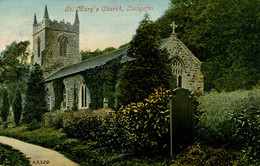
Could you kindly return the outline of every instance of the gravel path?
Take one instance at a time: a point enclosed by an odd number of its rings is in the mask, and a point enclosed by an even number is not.
[[[53,150],[49,149],[36,145],[35,145],[28,143],[15,139],[3,136],[0,136],[0,142],[4,144],[6,144],[13,147],[13,148],[18,150],[27,155],[25,156],[30,158],[30,161],[31,165],[37,165],[56,166],[77,166],[79,165],[75,163],[65,157],[61,154]]]

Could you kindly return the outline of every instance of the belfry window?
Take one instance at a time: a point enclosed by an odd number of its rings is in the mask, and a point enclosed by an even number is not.
[[[60,36],[62,37],[59,37],[58,43],[59,41],[59,46],[60,56],[64,56],[65,57],[67,53],[67,44],[68,42],[65,36]]]
[[[90,98],[90,94],[88,89],[85,84],[82,84],[80,88],[79,105],[80,108],[89,108]]]
[[[38,36],[37,43],[37,52],[39,58],[41,54],[40,55],[41,47],[41,40]]]

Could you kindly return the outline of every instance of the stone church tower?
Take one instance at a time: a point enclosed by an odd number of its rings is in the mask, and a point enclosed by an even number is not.
[[[42,68],[45,77],[46,77],[63,68],[77,63],[81,61],[81,58],[79,52],[79,22],[78,13],[76,12],[75,20],[73,24],[67,23],[63,21],[58,22],[55,20],[52,21],[49,17],[48,13],[47,6],[45,6],[44,16],[42,21],[38,23],[37,20],[36,15],[34,15],[33,30],[33,55],[31,59],[32,63],[38,63]]]

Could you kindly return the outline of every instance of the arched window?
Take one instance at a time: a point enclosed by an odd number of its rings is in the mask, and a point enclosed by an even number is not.
[[[79,103],[79,107],[82,108],[89,108],[90,98],[90,94],[88,89],[85,84],[82,84],[80,88],[80,92],[79,95],[80,93],[79,100],[80,98]]]
[[[172,71],[175,76],[176,76],[177,80],[177,85],[178,87],[182,87],[182,76],[184,68],[184,66],[180,59],[177,57],[175,57],[172,62]]]
[[[41,50],[41,40],[39,36],[37,39],[37,53],[39,58],[41,54],[41,52],[40,54]]]
[[[50,92],[48,88],[47,89],[46,91],[47,93],[46,97],[47,105],[48,110],[51,110],[50,95]]]
[[[67,40],[65,36],[60,36],[58,42],[59,42],[60,56],[66,56],[67,50]]]
[[[66,109],[66,107],[67,101],[66,103],[67,100],[66,87],[64,87],[63,94],[63,101],[61,103],[61,109]]]

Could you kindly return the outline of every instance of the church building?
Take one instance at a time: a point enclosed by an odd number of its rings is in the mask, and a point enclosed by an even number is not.
[[[75,19],[73,24],[63,21],[50,20],[48,13],[47,6],[45,6],[44,16],[41,22],[37,21],[36,15],[34,15],[33,30],[33,55],[31,58],[32,63],[38,63],[42,68],[46,85],[47,101],[49,110],[57,109],[57,101],[61,109],[72,108],[76,104],[78,109],[87,109],[92,107],[95,108],[92,104],[97,100],[105,103],[109,97],[105,94],[99,95],[102,99],[92,96],[96,93],[96,89],[92,90],[88,85],[92,84],[88,82],[83,75],[87,75],[90,70],[94,70],[103,66],[116,59],[120,59],[120,63],[122,64],[132,60],[131,58],[127,57],[127,47],[113,51],[113,52],[98,56],[88,60],[82,61],[79,51],[80,20],[76,11]],[[166,48],[170,55],[169,58],[172,68],[172,73],[176,78],[177,86],[193,91],[203,91],[204,85],[204,79],[201,70],[201,63],[187,47],[179,40],[174,32],[175,25],[173,23],[173,32],[170,37],[161,41],[161,47],[162,49]],[[56,83],[58,79],[61,82],[62,86],[62,99],[58,100],[57,89]],[[104,85],[99,88],[105,87]]]

